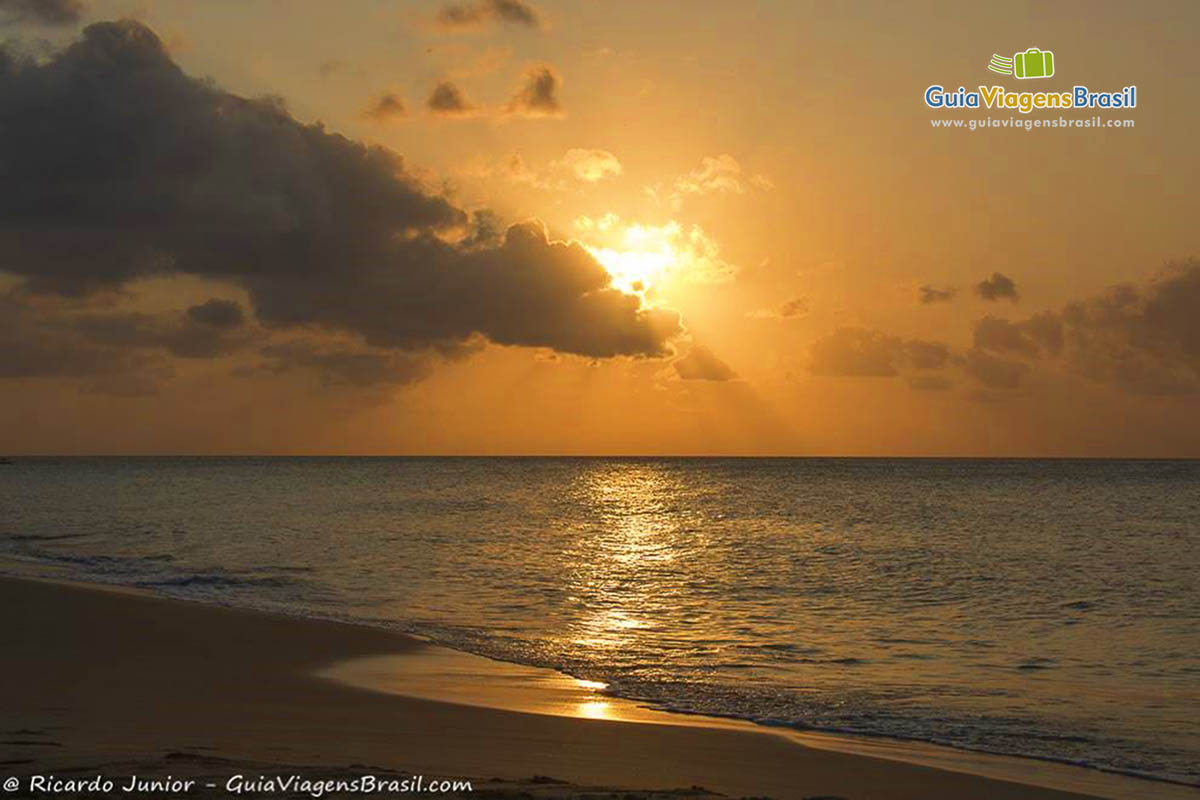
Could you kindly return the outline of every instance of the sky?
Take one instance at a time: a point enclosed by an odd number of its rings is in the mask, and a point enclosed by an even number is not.
[[[0,0],[0,451],[12,453],[650,454],[1200,457],[1200,231],[1196,193],[1199,75],[1193,62],[1200,9],[1194,2],[861,3],[787,2],[592,3],[557,0],[190,1]],[[924,98],[929,86],[1023,92],[1136,91],[1137,107],[1064,110],[930,109]],[[989,61],[1033,48],[1054,53],[1054,75],[1032,80],[988,71]],[[1099,126],[1024,128],[1026,122],[1094,120]],[[995,128],[933,127],[948,119]]]

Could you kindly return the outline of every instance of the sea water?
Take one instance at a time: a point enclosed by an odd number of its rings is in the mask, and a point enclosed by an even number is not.
[[[47,570],[72,579],[135,586],[187,599],[386,626],[489,657],[554,669],[608,685],[608,692],[669,710],[734,717],[771,725],[917,740],[988,752],[1022,755],[1200,785],[1200,462],[1072,460],[536,458],[20,458],[0,469],[0,571],[17,575]]]

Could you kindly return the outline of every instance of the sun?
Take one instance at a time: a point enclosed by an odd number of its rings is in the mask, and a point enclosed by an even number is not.
[[[667,253],[632,251],[620,251],[608,248],[589,248],[589,251],[611,276],[613,286],[627,293],[643,294],[650,290],[661,278],[673,262],[673,254]]]
[[[628,293],[644,296],[652,289],[660,285],[670,272],[680,265],[680,253],[673,247],[673,240],[678,234],[678,227],[673,224],[659,227],[636,225],[627,225],[619,238],[619,247],[584,246],[608,272],[612,279],[612,285]]]
[[[627,293],[636,295],[651,305],[664,302],[667,295],[687,284],[714,284],[732,281],[736,268],[723,259],[718,244],[696,224],[687,228],[672,220],[659,225],[625,222],[617,214],[610,213],[597,218],[583,216],[575,219],[575,228],[581,232],[582,245],[610,275],[612,286]]]

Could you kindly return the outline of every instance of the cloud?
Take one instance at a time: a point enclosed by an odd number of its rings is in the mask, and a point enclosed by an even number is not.
[[[957,289],[952,287],[938,288],[927,284],[919,287],[918,292],[918,299],[921,304],[930,304],[950,301],[957,295]]]
[[[819,339],[809,347],[809,371],[816,375],[829,376],[885,377],[897,375],[896,363],[903,343],[899,338],[883,334],[878,331],[861,328],[840,328],[833,333]]]
[[[242,99],[180,71],[151,30],[134,21],[90,25],[79,40],[43,63],[7,61],[0,78],[0,262],[26,296],[87,297],[150,276],[187,275],[238,287],[247,294],[257,323],[273,332],[290,328],[346,334],[370,348],[445,354],[481,336],[497,344],[538,347],[590,357],[670,355],[669,340],[682,331],[674,311],[643,307],[641,299],[612,287],[607,271],[579,244],[551,240],[540,222],[523,222],[482,237],[478,223],[443,197],[428,192],[406,173],[400,156],[294,120],[276,101]],[[176,356],[198,357],[225,352],[235,326],[231,307],[210,301],[169,320],[136,317],[82,320],[61,337],[31,321],[27,335],[45,337],[50,359],[65,363],[62,348],[78,346],[99,360],[126,351],[156,347]]]
[[[808,314],[810,303],[807,297],[795,297],[784,302],[776,309],[761,309],[747,313],[746,317],[754,319],[800,319]]]
[[[230,328],[239,326],[244,322],[245,316],[240,305],[236,302],[214,298],[202,304],[190,307],[187,311],[188,317],[197,322],[219,328]]]
[[[802,316],[809,310],[809,300],[804,297],[797,297],[784,302],[779,309],[779,315],[783,318],[792,318]]]
[[[565,191],[578,187],[578,183],[590,183],[621,174],[623,168],[616,156],[606,150],[574,148],[567,151],[561,158],[551,161],[540,168],[529,165],[519,153],[514,153],[504,158],[493,161],[485,158],[476,158],[458,170],[459,174],[475,178],[501,177],[519,184],[525,184],[543,191]],[[589,219],[580,216],[578,220]]]
[[[1018,388],[1029,369],[1027,364],[998,357],[973,348],[967,352],[963,365],[965,372],[989,389],[1009,390]]]
[[[608,177],[613,177],[622,174],[623,168],[617,157],[607,150],[572,148],[562,158],[553,165],[566,169],[580,181],[589,182],[595,182]]]
[[[815,341],[809,349],[809,371],[815,375],[850,377],[893,377],[903,369],[925,370],[942,368],[950,359],[950,349],[943,343],[912,339],[906,340],[867,328],[843,327]]]
[[[907,369],[930,371],[958,368],[987,391],[975,397],[993,400],[1021,387],[1039,363],[1077,374],[1132,394],[1181,397],[1200,394],[1200,258],[1172,263],[1144,285],[1120,284],[1109,288],[1094,297],[1070,303],[1058,311],[1043,311],[1019,321],[987,316],[975,321],[971,346],[958,354],[944,343],[902,339],[872,329],[844,327],[814,342],[809,353],[810,372],[820,375],[890,377]],[[949,388],[949,381],[942,375],[910,376],[909,385],[915,389]]]
[[[1010,278],[998,272],[994,272],[991,277],[982,281],[976,285],[976,292],[983,299],[987,301],[998,301],[1002,299],[1007,299],[1013,302],[1018,301],[1018,292],[1015,282]]]
[[[749,186],[764,191],[775,187],[770,178],[762,174],[746,175],[740,163],[730,154],[703,157],[700,167],[676,179],[669,191],[660,184],[646,187],[645,191],[651,200],[677,208],[681,205],[686,197],[713,194],[744,194]]]
[[[1143,286],[1124,284],[1112,287],[1097,297],[1067,305],[1059,315],[1064,331],[1064,354],[1072,368],[1095,380],[1109,383],[1131,393],[1158,395],[1182,395],[1200,393],[1200,261],[1194,258],[1170,265],[1154,279]]]
[[[1027,332],[1024,325],[988,316],[976,321],[974,331],[974,344],[977,349],[1018,355],[1029,358],[1038,356],[1041,347]]]
[[[1194,259],[1173,264],[1146,285],[1122,284],[1111,287],[1095,297],[1067,304],[1060,312],[1046,311],[1016,322],[986,316],[975,324],[974,347],[977,352],[997,354],[1030,362],[1037,359],[1061,357],[1063,365],[1076,373],[1134,394],[1161,395],[1188,395],[1200,392],[1200,321],[1195,310],[1200,309],[1200,262]]]
[[[742,168],[738,161],[728,154],[722,154],[715,157],[703,157],[701,167],[676,180],[675,187],[679,192],[690,194],[722,193],[727,192],[739,194],[744,193],[745,189],[742,180]]]
[[[473,27],[489,22],[494,22],[536,29],[540,27],[540,15],[532,5],[521,0],[477,0],[476,2],[447,5],[438,12],[437,19],[442,26],[451,29],[457,29]]]
[[[461,90],[453,83],[449,81],[441,81],[433,89],[426,102],[426,107],[430,112],[445,116],[463,117],[472,115],[476,110],[474,106],[468,102]]]
[[[720,382],[735,380],[738,376],[727,364],[719,359],[707,348],[697,345],[693,345],[686,356],[673,362],[673,366],[679,377],[683,380],[696,380]]]
[[[747,180],[753,187],[765,190],[773,188],[774,184],[768,177],[757,173],[747,179],[739,162],[727,153],[713,157],[704,157],[700,167],[675,180],[675,187],[678,192],[686,194],[730,193],[739,194],[745,193]]]
[[[260,372],[276,374],[299,370],[309,371],[317,375],[322,385],[361,388],[399,386],[415,382],[427,377],[431,370],[430,359],[396,352],[365,349],[338,344],[324,344],[307,340],[295,340],[263,347],[261,353],[267,360],[252,369],[241,369],[236,373],[244,378]]]
[[[406,108],[404,102],[398,95],[389,92],[381,95],[373,100],[363,112],[363,117],[378,122],[387,122],[406,115]]]
[[[0,378],[86,378],[85,391],[129,395],[153,394],[173,373],[171,358],[208,359],[233,353],[255,342],[262,333],[244,328],[241,307],[235,302],[214,299],[180,312],[149,313],[136,311],[96,309],[87,305],[67,304],[12,292],[0,298],[0,348],[6,353]]]
[[[946,365],[950,358],[950,349],[945,343],[920,340],[913,339],[906,342],[904,346],[904,354],[907,364],[916,370],[940,369]]]
[[[38,24],[63,26],[76,24],[81,20],[85,7],[81,0],[0,0],[0,23],[29,21]]]
[[[171,372],[164,359],[146,351],[115,346],[85,338],[71,320],[53,309],[44,309],[22,300],[14,293],[0,297],[0,349],[5,355],[0,361],[0,379],[42,378],[62,378],[85,379],[90,390],[121,394],[144,394],[151,390],[156,378],[169,377]]]
[[[564,112],[558,97],[562,80],[551,65],[542,64],[532,66],[527,69],[521,83],[507,106],[508,114],[530,118],[563,116]]]

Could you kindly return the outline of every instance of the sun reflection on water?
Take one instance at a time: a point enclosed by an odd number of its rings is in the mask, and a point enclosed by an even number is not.
[[[580,704],[578,710],[578,716],[591,719],[607,719],[611,718],[611,704],[607,701],[597,700],[585,702]]]
[[[644,463],[615,464],[581,475],[575,489],[590,509],[572,549],[571,595],[581,610],[570,634],[573,645],[615,652],[627,647],[643,635],[652,635],[658,620],[671,610],[679,575],[686,574],[681,560],[681,525],[684,519],[678,512],[678,476],[669,477],[659,465]]]

